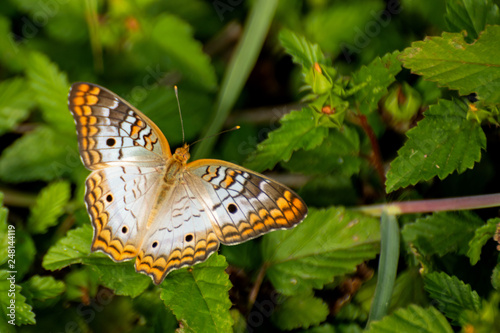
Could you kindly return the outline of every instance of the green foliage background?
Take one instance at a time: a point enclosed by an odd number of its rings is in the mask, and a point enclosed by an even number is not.
[[[498,209],[406,215],[388,220],[393,229],[380,228],[380,219],[361,213],[356,207],[376,203],[451,197],[498,192],[500,180],[495,171],[499,165],[500,39],[499,0],[371,0],[337,1],[330,0],[178,1],[133,0],[113,1],[5,0],[0,7],[0,332],[261,332],[281,331],[314,332],[453,332],[500,332],[500,261],[495,242],[500,237]],[[79,159],[74,123],[67,107],[68,88],[75,81],[90,81],[111,89],[147,114],[165,134],[172,148],[182,144],[181,127],[173,85],[178,85],[187,143],[239,124],[240,129],[194,145],[193,157],[221,158],[261,172],[272,170],[271,176],[296,189],[310,207],[305,221],[292,230],[278,231],[235,247],[225,247],[202,264],[172,272],[160,286],[154,286],[149,277],[134,272],[133,263],[115,263],[104,254],[90,252],[92,229],[83,203],[84,181],[88,173]],[[381,240],[384,248],[400,248],[378,267]],[[387,297],[387,313],[369,308]],[[15,320],[8,308],[15,296]],[[377,276],[385,276],[384,287],[377,286]]]

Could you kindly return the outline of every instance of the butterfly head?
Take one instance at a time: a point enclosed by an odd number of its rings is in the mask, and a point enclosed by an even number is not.
[[[175,159],[183,163],[185,163],[189,160],[190,156],[189,150],[189,146],[188,144],[184,144],[184,146],[180,147],[175,150],[174,159]]]

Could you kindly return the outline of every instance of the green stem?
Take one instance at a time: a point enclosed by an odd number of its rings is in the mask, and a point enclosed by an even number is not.
[[[465,210],[485,208],[496,207],[500,206],[500,193],[495,194],[481,195],[454,198],[436,199],[412,201],[362,206],[354,208],[353,210],[360,211],[367,214],[375,216],[380,216],[384,210],[393,215],[416,213],[434,212],[441,211],[448,211]]]
[[[376,321],[379,320],[387,314],[395,282],[399,257],[400,236],[398,223],[394,215],[390,215],[384,210],[381,217],[381,250],[379,262],[379,270],[375,294],[372,303],[367,326],[368,327],[372,321]]]
[[[215,116],[211,124],[202,137],[206,137],[218,133],[221,129],[224,123],[236,101],[256,61],[267,34],[279,0],[257,0],[250,11],[249,17],[245,25],[243,36],[237,46],[228,66],[222,82],[215,106]],[[196,159],[209,155],[215,143],[215,138],[210,138],[202,141],[194,150],[193,158]]]

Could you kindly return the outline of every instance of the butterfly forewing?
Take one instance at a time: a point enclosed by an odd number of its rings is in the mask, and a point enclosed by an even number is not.
[[[163,135],[147,117],[116,95],[102,87],[88,83],[74,83],[71,88],[68,99],[69,107],[75,120],[77,130],[80,154],[86,167],[93,170],[114,165],[163,165],[165,159],[171,157],[170,149],[166,140]]]
[[[227,162],[215,160],[201,160],[188,164],[188,173],[197,177],[193,184],[200,194],[200,198],[204,201],[208,209],[215,217],[212,221],[214,229],[221,243],[228,245],[237,244],[273,230],[291,228],[303,220],[307,214],[307,207],[300,197],[287,187],[262,175]]]

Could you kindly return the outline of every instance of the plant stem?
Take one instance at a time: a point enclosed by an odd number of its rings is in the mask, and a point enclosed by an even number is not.
[[[370,215],[378,216],[382,215],[382,211],[386,210],[388,214],[395,215],[402,214],[419,213],[443,211],[447,211],[464,210],[486,208],[500,206],[500,193],[495,194],[479,195],[453,198],[437,199],[424,200],[401,202],[363,206],[354,208],[354,210],[363,212]]]
[[[265,274],[267,270],[267,264],[263,264],[261,267],[257,276],[254,284],[250,292],[248,302],[248,310],[249,312],[252,308],[255,302],[260,289],[260,287],[262,283],[265,276]]]
[[[358,119],[359,117],[361,127],[362,127],[369,139],[372,147],[372,151],[371,162],[378,174],[382,184],[384,184],[386,179],[382,161],[381,154],[377,138],[373,130],[367,120],[365,115],[358,113]]]

